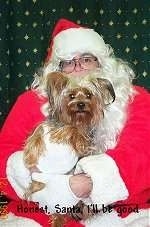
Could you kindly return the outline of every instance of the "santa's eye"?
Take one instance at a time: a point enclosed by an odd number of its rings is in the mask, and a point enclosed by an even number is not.
[[[72,99],[76,98],[75,97],[75,95],[73,94],[69,94],[69,98]]]

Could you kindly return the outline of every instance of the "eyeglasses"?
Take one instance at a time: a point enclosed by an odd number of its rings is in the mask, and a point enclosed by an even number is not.
[[[73,72],[77,64],[78,63],[82,69],[88,70],[87,69],[91,70],[99,66],[99,64],[97,58],[95,56],[91,56],[91,55],[89,56],[83,56],[77,59],[73,58],[72,60],[65,60],[60,62],[60,68],[61,72],[69,73]]]

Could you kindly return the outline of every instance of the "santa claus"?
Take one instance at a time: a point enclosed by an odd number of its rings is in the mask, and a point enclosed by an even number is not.
[[[90,197],[94,207],[100,206],[101,214],[96,214],[86,220],[78,222],[69,218],[65,226],[108,227],[121,227],[125,226],[136,227],[149,227],[148,209],[150,205],[150,173],[149,168],[150,142],[150,121],[149,117],[150,111],[150,94],[143,88],[131,85],[135,76],[128,64],[115,56],[111,47],[105,43],[103,39],[98,33],[91,29],[85,28],[61,18],[55,26],[50,44],[46,61],[44,65],[41,75],[36,75],[31,90],[20,95],[7,118],[1,131],[0,138],[0,155],[1,165],[0,176],[4,186],[3,190],[9,199],[13,200],[8,204],[8,219],[1,220],[2,226],[9,226],[10,222],[14,226],[50,226],[51,217],[43,212],[27,212],[19,206],[25,207],[29,206],[38,208],[38,204],[31,203],[27,204],[23,199],[23,194],[22,190],[30,183],[31,175],[23,165],[23,162],[15,156],[15,152],[23,150],[24,143],[29,135],[47,116],[47,105],[48,101],[45,84],[47,74],[54,71],[60,71],[68,74],[68,76],[83,76],[90,70],[98,69],[113,86],[116,97],[115,101],[105,110],[103,119],[100,123],[96,135],[96,139],[101,153],[95,155],[82,158],[77,163],[75,171],[76,175],[67,177],[61,174],[53,177],[50,182],[40,173],[34,173],[33,178],[46,182],[50,191],[43,191],[45,198],[48,198],[49,193],[54,194],[53,200],[55,205],[55,197],[60,199],[66,206],[67,202],[72,205],[76,203],[79,198],[86,198]],[[66,198],[62,199],[64,190]],[[113,210],[108,206],[113,204]]]

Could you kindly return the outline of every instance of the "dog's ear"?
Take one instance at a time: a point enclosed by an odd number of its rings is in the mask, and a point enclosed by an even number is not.
[[[62,73],[58,72],[52,72],[47,75],[47,93],[51,104],[53,104],[55,98],[58,97],[58,96],[66,86],[68,82],[68,78],[63,75]]]
[[[116,97],[114,89],[110,81],[106,79],[102,78],[98,78],[96,79],[97,81],[97,88],[101,94],[103,98],[105,106],[106,105],[113,103],[115,101],[115,97]]]

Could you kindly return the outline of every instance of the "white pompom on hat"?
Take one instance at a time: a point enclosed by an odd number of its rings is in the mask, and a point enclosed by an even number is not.
[[[64,19],[60,19],[55,26],[52,35],[51,41],[48,50],[46,61],[47,62],[51,61],[52,62],[58,62],[58,60],[66,59],[70,59],[74,57],[77,54],[89,53],[92,54],[97,57],[100,55],[103,56],[109,56],[109,49],[108,45],[104,42],[103,38],[96,32],[92,29],[86,28],[74,23],[74,22]]]

